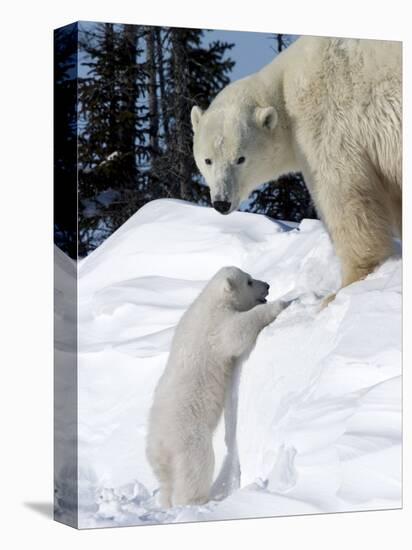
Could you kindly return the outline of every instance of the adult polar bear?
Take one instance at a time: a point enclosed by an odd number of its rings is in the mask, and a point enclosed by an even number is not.
[[[401,165],[402,161],[401,126],[401,43],[364,40],[301,37],[260,71],[229,85],[220,92],[205,112],[196,106],[192,108],[191,116],[194,133],[194,158],[210,189],[213,205],[220,213],[229,214],[259,185],[289,172],[302,172],[315,205],[329,232],[342,265],[342,286],[346,286],[364,277],[392,253],[393,229],[401,233]]]

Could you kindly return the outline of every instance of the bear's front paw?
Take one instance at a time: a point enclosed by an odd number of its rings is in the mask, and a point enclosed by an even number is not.
[[[320,312],[321,311],[326,308],[329,304],[335,300],[336,296],[335,292],[322,300],[320,308]]]

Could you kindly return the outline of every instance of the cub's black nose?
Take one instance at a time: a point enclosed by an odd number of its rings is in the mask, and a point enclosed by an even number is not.
[[[213,207],[219,212],[223,214],[228,213],[231,207],[231,203],[227,201],[214,201],[213,203]]]

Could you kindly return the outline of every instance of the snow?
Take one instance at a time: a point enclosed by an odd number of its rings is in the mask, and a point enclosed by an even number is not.
[[[323,224],[316,220],[303,220],[299,226],[240,211],[225,217],[210,209],[175,200],[164,199],[148,203],[78,266],[78,419],[79,527],[95,527],[395,508],[401,507],[401,259],[394,256],[366,279],[339,292],[336,299],[325,309],[319,308],[323,297],[339,288],[339,264]],[[255,348],[234,373],[228,409],[226,441],[223,419],[215,436],[216,468],[212,500],[205,505],[160,510],[156,503],[157,483],[145,457],[146,422],[153,391],[165,365],[175,325],[211,276],[223,265],[234,265],[271,284],[269,300],[286,297],[295,301],[259,337]],[[63,464],[59,477],[66,476]]]

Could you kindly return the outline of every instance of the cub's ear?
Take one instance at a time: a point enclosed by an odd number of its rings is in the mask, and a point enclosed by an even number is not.
[[[277,123],[278,119],[277,113],[274,107],[257,107],[255,113],[256,120],[258,127],[265,128],[272,130],[274,129]]]
[[[193,130],[195,133],[197,129],[201,118],[203,114],[203,112],[201,108],[197,106],[193,106],[192,110],[191,111],[191,121]]]
[[[233,279],[229,277],[227,277],[224,283],[224,288],[225,292],[231,292],[233,291],[235,287],[235,283]]]

